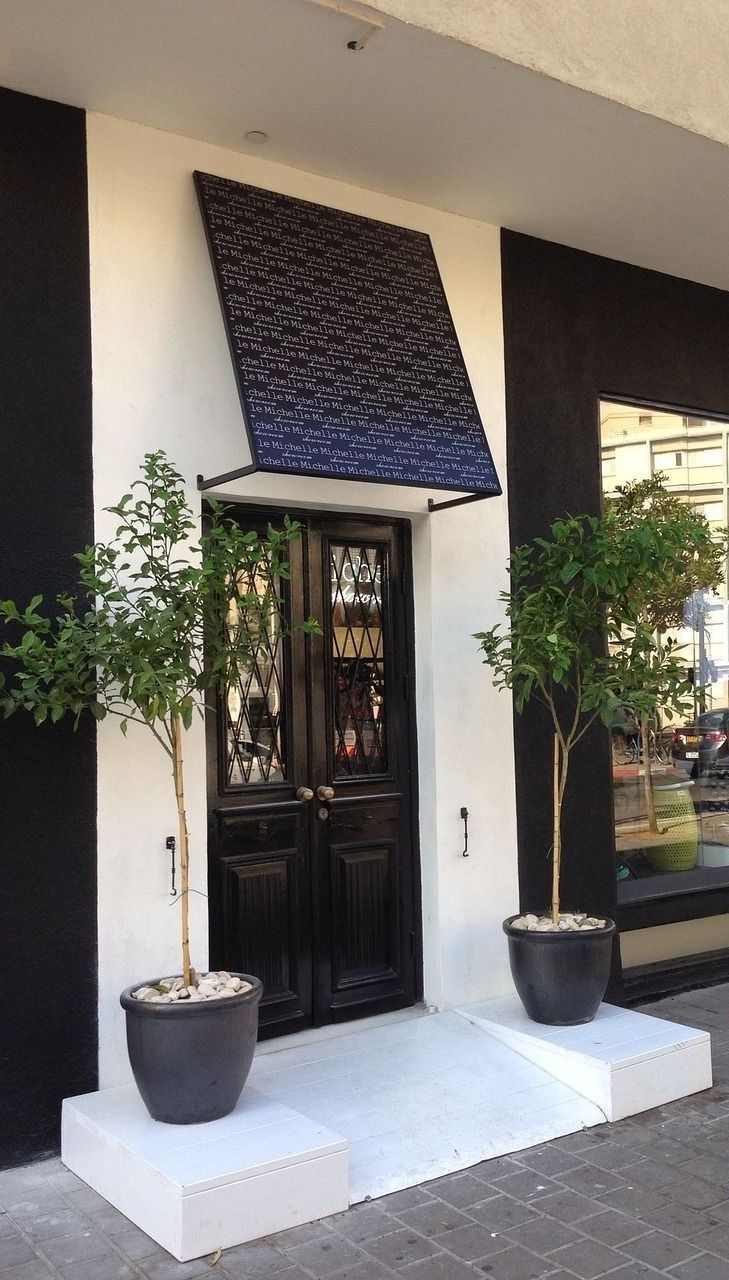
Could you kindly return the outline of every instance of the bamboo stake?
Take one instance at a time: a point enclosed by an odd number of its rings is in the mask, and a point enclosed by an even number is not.
[[[552,920],[555,925],[559,923],[560,901],[561,828],[560,815],[561,808],[560,785],[560,744],[558,735],[554,733],[553,795],[553,835]]]
[[[186,986],[192,985],[193,980],[190,956],[189,931],[189,835],[185,809],[182,743],[183,726],[180,715],[175,715],[172,724],[173,752],[173,774],[177,807],[180,850],[181,923],[182,960],[183,980]]]

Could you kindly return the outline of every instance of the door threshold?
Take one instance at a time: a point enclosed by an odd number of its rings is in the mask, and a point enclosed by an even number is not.
[[[307,1028],[300,1031],[260,1042],[256,1047],[255,1056],[259,1057],[290,1049],[370,1030],[379,1027],[430,1016],[437,1011],[421,1003],[408,1008],[314,1028]]]

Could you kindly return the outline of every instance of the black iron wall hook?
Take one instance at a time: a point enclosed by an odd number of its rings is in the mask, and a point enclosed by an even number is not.
[[[468,820],[469,814],[468,810],[465,806],[460,808],[460,815],[464,824],[464,846],[462,856],[465,858],[469,856],[468,849],[468,842],[469,838],[468,827]]]
[[[177,896],[177,891],[175,882],[176,874],[176,837],[173,835],[166,837],[165,848],[171,852],[171,889],[170,896],[173,897]]]

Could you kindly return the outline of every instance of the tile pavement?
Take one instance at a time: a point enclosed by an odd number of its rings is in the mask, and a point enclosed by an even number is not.
[[[716,1082],[713,1090],[620,1123],[600,1127],[355,1207],[346,1213],[254,1243],[227,1250],[218,1261],[204,1259],[181,1265],[54,1160],[0,1174],[0,1280],[250,1280],[474,1280],[478,1275],[493,1280],[648,1280],[729,1280],[729,985],[680,995],[643,1008],[649,1012],[712,1031]]]

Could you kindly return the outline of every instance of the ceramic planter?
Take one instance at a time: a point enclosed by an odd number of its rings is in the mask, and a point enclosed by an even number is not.
[[[610,974],[612,946],[616,928],[613,921],[607,920],[604,928],[573,931],[539,932],[513,928],[512,922],[519,917],[513,916],[502,922],[508,941],[511,971],[515,986],[527,1014],[533,1021],[549,1025],[566,1026],[586,1023],[594,1018],[606,990]]]
[[[152,1118],[170,1124],[197,1124],[220,1118],[235,1109],[249,1072],[257,1039],[259,1003],[264,989],[259,979],[245,974],[236,974],[251,985],[250,989],[226,998],[158,1004],[136,1000],[132,993],[142,985],[154,985],[158,979],[126,989],[119,998],[126,1015],[128,1053],[136,1084]]]

